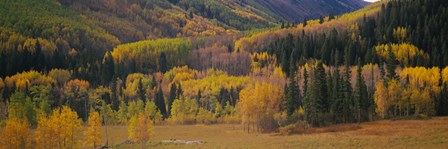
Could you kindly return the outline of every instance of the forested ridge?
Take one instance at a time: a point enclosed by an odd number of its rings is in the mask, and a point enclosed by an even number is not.
[[[88,1],[41,1],[3,1],[0,17],[0,38],[0,148],[57,148],[98,147],[105,144],[101,128],[109,126],[128,126],[129,141],[144,144],[154,133],[154,125],[177,124],[242,124],[247,132],[301,133],[301,129],[347,123],[359,123],[384,119],[426,119],[435,116],[448,115],[448,61],[447,36],[448,4],[443,0],[391,0],[377,2],[355,12],[306,20],[300,24],[276,22],[278,16],[262,11],[251,1],[185,1],[181,0],[153,1],[132,0],[120,1],[93,1],[87,5]],[[20,4],[35,5],[30,11],[10,12]],[[195,25],[202,20],[209,24],[198,30],[179,25]],[[275,28],[256,30],[248,30],[262,26]],[[17,18],[11,15],[30,16],[23,18]],[[158,28],[151,25],[160,25],[168,28]],[[109,13],[114,14],[109,17],[102,16]],[[245,19],[241,14],[250,16]],[[38,11],[46,14],[32,13]],[[106,28],[116,26],[113,30]],[[173,24],[169,21],[180,21]]]

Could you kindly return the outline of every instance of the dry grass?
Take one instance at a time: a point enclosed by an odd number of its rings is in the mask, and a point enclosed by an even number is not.
[[[364,123],[359,126],[351,124],[342,125],[338,125],[322,128],[318,128],[314,129],[314,133],[308,134],[284,136],[273,133],[269,134],[251,133],[250,134],[243,132],[241,125],[219,124],[221,125],[177,125],[155,126],[155,134],[152,138],[150,143],[144,147],[151,148],[233,148],[432,148],[448,148],[448,117],[440,117],[427,120],[404,120],[390,121],[388,120]],[[112,144],[118,144],[127,139],[127,128],[124,126],[115,126],[109,129],[110,138],[108,143]],[[195,145],[191,145],[167,143],[161,143],[161,140],[175,139],[187,140],[200,140],[205,141],[205,144]],[[117,145],[113,148],[141,148],[141,145]]]

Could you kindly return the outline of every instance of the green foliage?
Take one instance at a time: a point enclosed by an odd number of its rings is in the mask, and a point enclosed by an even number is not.
[[[32,102],[30,97],[26,96],[25,95],[23,92],[16,92],[11,96],[10,101],[8,107],[9,118],[12,118],[23,119],[27,120],[29,124],[35,125],[37,121],[36,122],[36,118],[34,106],[33,102]]]
[[[177,99],[173,101],[171,112],[171,116],[169,120],[170,121],[174,122],[172,123],[183,124],[191,124],[195,122],[197,111],[198,113],[198,106],[195,100],[193,99],[186,98],[184,99]]]
[[[167,113],[165,101],[163,92],[160,86],[158,90],[158,91],[155,96],[155,103],[158,109],[164,117],[167,117],[168,115]]]
[[[120,76],[126,76],[128,73],[137,71],[145,73],[148,72],[156,72],[157,68],[157,62],[160,62],[160,57],[161,53],[166,53],[166,61],[171,62],[166,65],[168,69],[174,66],[186,65],[186,61],[185,57],[190,51],[192,45],[190,41],[186,39],[177,38],[175,39],[163,39],[142,41],[128,44],[124,44],[117,47],[113,50],[112,55],[118,68],[117,73],[118,71]]]
[[[3,62],[1,69],[6,71],[2,71],[1,76],[10,75],[16,72],[26,71],[33,68],[39,70],[48,70],[56,67],[61,68],[76,67],[69,62],[78,62],[78,65],[84,65],[103,55],[105,51],[121,43],[116,37],[111,35],[100,27],[82,17],[78,14],[58,4],[54,1],[47,0],[43,1],[33,0],[19,0],[17,1],[4,1],[0,2],[0,18],[2,18],[2,22],[0,22],[0,52],[6,57],[11,57]],[[23,57],[27,61],[20,61]],[[83,58],[78,61],[79,57]]]
[[[325,71],[321,62],[319,62],[314,70],[314,74],[312,78],[313,81],[307,86],[306,87],[308,88],[304,102],[305,121],[311,125],[314,126],[321,126],[325,124],[325,118],[324,116],[327,111],[328,113],[328,92],[326,80],[326,76]]]
[[[293,71],[294,72],[290,73],[289,81],[289,85],[287,89],[286,96],[286,107],[288,116],[290,116],[302,105],[300,97],[301,94],[296,80],[296,73]]]
[[[155,123],[158,123],[162,121],[163,119],[163,117],[161,113],[157,108],[157,107],[153,101],[149,101],[147,102],[146,103],[145,108],[144,110],[146,114],[147,115],[148,115],[150,120]]]

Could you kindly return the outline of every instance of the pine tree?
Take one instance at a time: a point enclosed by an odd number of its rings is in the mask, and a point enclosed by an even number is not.
[[[357,68],[356,81],[354,94],[355,102],[355,107],[357,114],[357,116],[358,124],[366,119],[365,117],[367,112],[366,110],[370,108],[369,105],[367,94],[367,88],[365,84],[364,79],[362,75],[361,59],[359,57],[358,60],[358,64]]]
[[[112,82],[110,86],[111,94],[111,106],[112,104],[111,108],[116,111],[120,108],[119,107],[120,102],[118,98],[117,87],[117,80],[113,79],[115,80],[112,80]]]
[[[308,75],[307,70],[308,69],[304,68],[304,74],[303,72],[304,80],[304,85],[303,92],[303,96],[304,98],[307,94],[308,84]]]
[[[300,92],[296,79],[296,73],[294,69],[295,68],[292,68],[290,73],[289,82],[289,86],[287,87],[286,100],[286,104],[287,112],[288,116],[291,116],[294,112],[296,110],[301,106],[300,96]]]
[[[160,72],[165,73],[168,69],[168,67],[166,55],[163,51],[160,55],[159,60],[159,71],[162,71]]]
[[[311,125],[314,126],[321,126],[325,124],[326,112],[328,109],[325,108],[328,106],[327,98],[328,100],[328,92],[326,80],[326,76],[325,71],[321,62],[319,62],[314,70],[314,72],[311,83],[307,86],[308,89],[305,98],[304,103],[305,117],[305,121]]]
[[[137,91],[137,95],[138,97],[136,98],[141,100],[145,103],[146,103],[145,88],[143,85],[142,80],[143,79],[139,79]]]
[[[202,98],[202,94],[200,89],[199,88],[196,99],[197,105],[202,105],[200,99]]]
[[[388,50],[388,55],[386,63],[386,68],[387,72],[386,77],[388,80],[397,79],[397,76],[395,71],[397,66],[395,65],[397,65],[397,61],[394,54],[393,54],[391,50]]]
[[[346,122],[351,122],[353,117],[354,116],[352,112],[353,112],[354,102],[353,102],[351,81],[351,74],[350,70],[349,52],[346,51],[348,51],[346,48],[345,59],[345,68],[342,80],[341,81],[342,88],[341,92],[343,93],[342,102],[343,107],[342,110],[343,116],[343,120],[346,124]]]
[[[162,89],[161,88],[160,86],[159,89],[157,93],[156,94],[156,100],[155,98],[157,107],[160,111],[161,113],[164,117],[167,117],[167,114],[165,101]]]
[[[177,90],[176,83],[172,83],[170,90],[169,96],[168,99],[168,111],[167,111],[169,115],[171,112],[171,108],[172,104],[176,98]]]
[[[102,84],[106,84],[112,81],[114,77],[115,71],[115,69],[113,57],[110,51],[108,51],[105,55],[102,62],[101,76]]]

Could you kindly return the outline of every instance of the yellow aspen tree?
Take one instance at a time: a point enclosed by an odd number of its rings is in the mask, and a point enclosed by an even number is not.
[[[282,91],[280,87],[268,83],[262,82],[264,83],[257,83],[254,85],[250,85],[248,86],[240,92],[240,100],[238,105],[241,109],[243,121],[243,125],[247,125],[248,133],[249,131],[250,124],[257,126],[257,131],[268,131],[274,128],[273,121],[269,121],[274,119],[274,114],[279,112],[279,106],[281,102],[282,95]]]
[[[400,105],[399,105],[402,95],[401,96],[402,92],[401,87],[398,81],[394,79],[393,79],[389,81],[388,86],[388,96],[389,94],[388,101],[390,106],[393,106],[393,115],[396,116],[397,116],[400,109]]]
[[[448,66],[446,67],[442,70],[442,77],[443,83],[448,83]]]
[[[102,127],[100,119],[99,114],[98,112],[92,112],[89,117],[88,120],[88,127],[86,131],[85,130],[84,135],[86,138],[85,145],[89,147],[95,148],[99,146],[102,142],[102,133],[101,129]]]
[[[374,101],[376,105],[376,109],[375,111],[384,119],[387,114],[387,110],[389,106],[388,96],[388,92],[383,80],[381,80],[377,83],[376,88],[376,90],[374,94]]]
[[[129,135],[129,139],[130,139],[135,142],[143,144],[142,145],[142,149],[145,142],[149,141],[150,136],[154,133],[153,130],[152,122],[148,118],[143,112],[141,112],[137,115],[134,115],[131,119],[130,118],[128,131]]]
[[[7,149],[18,149],[31,148],[31,136],[30,138],[31,132],[30,127],[27,120],[23,120],[15,118],[11,118],[6,121],[6,125],[5,126],[0,132],[0,148]]]
[[[53,111],[53,115],[51,117],[52,121],[54,124],[54,129],[56,130],[57,134],[57,142],[58,148],[75,148],[76,145],[77,147],[78,139],[79,135],[82,128],[81,123],[81,121],[78,116],[77,113],[68,107],[64,106],[60,109],[61,110],[57,109]]]
[[[46,149],[57,148],[57,139],[59,134],[58,133],[54,122],[49,118],[45,116],[40,116],[38,119],[38,123],[37,127],[35,131],[35,138],[34,136],[35,142],[35,147],[38,149]]]

